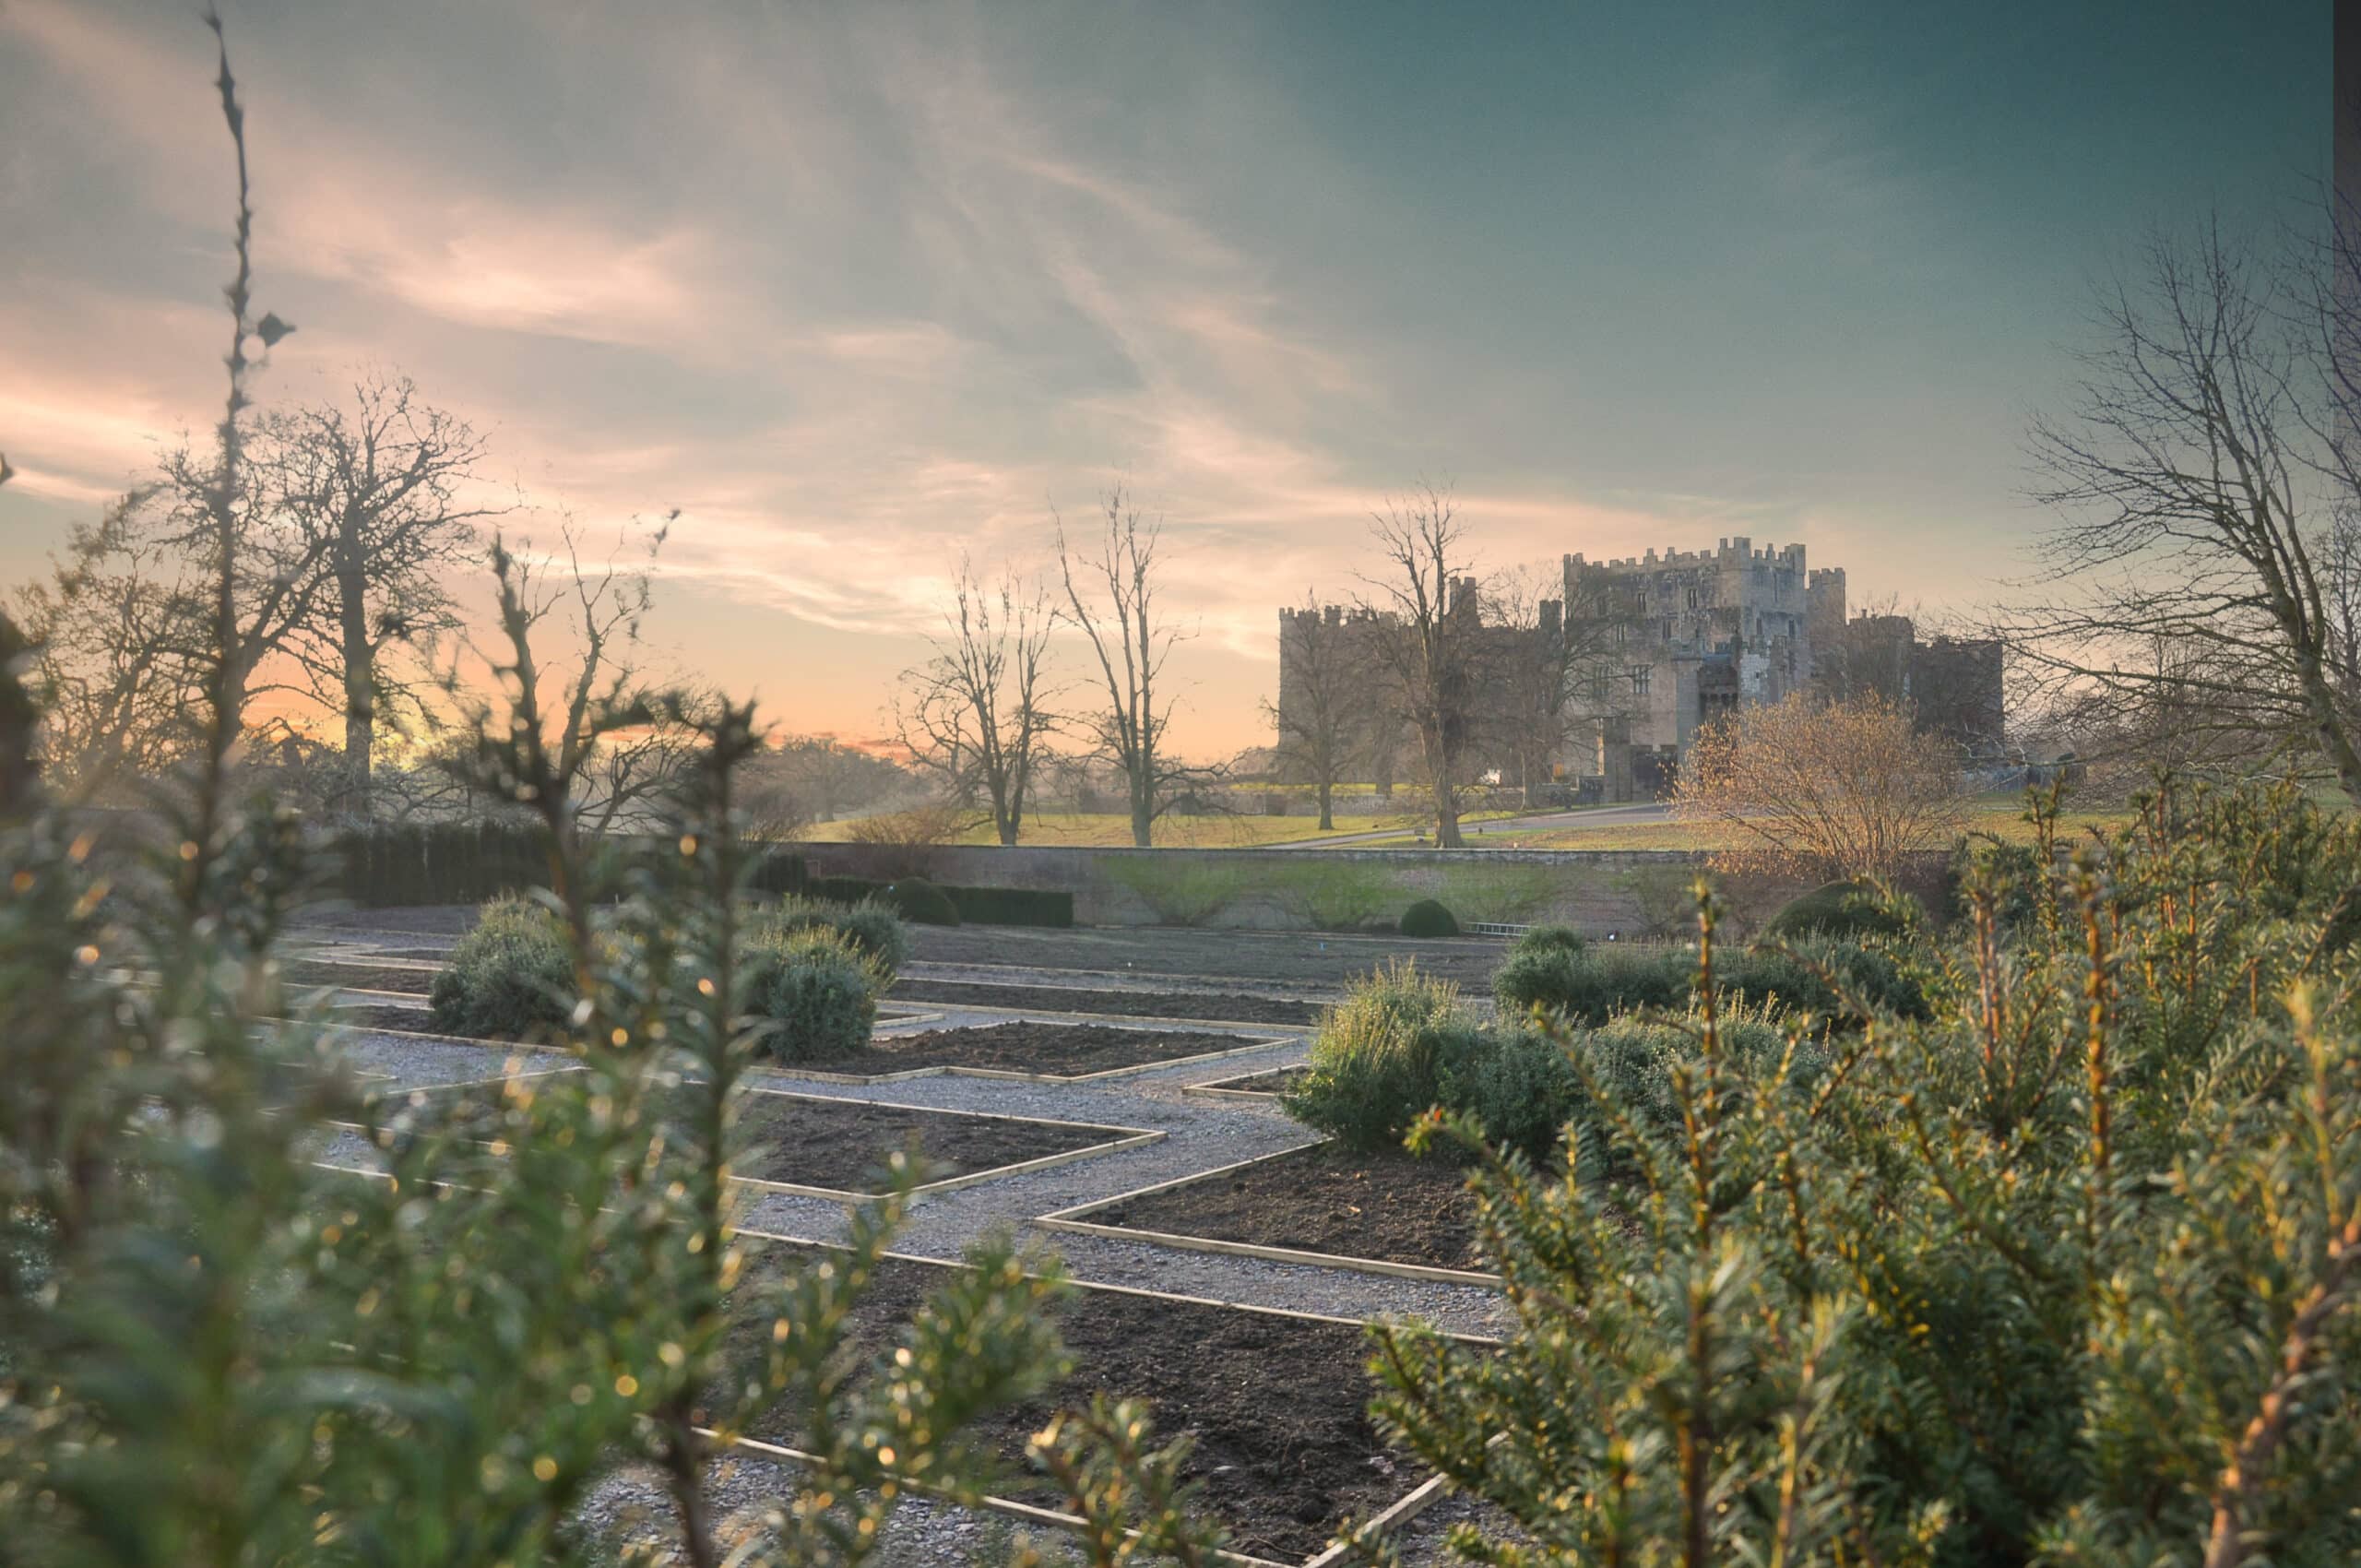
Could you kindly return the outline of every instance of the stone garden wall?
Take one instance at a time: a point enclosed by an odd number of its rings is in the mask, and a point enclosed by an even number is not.
[[[1438,897],[1462,921],[1563,921],[1590,936],[1647,937],[1685,929],[1694,911],[1689,892],[1703,857],[1680,850],[1591,851],[1324,849],[1128,849],[960,846],[915,849],[831,843],[800,846],[814,873],[884,879],[915,874],[948,884],[1066,890],[1074,894],[1076,921],[1086,925],[1346,930],[1394,921],[1417,897]],[[1750,879],[1722,888],[1741,927],[1765,916],[1807,885]]]

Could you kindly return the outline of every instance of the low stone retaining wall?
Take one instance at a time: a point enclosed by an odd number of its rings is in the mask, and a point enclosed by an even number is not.
[[[1416,898],[1436,897],[1461,920],[1513,922],[1562,921],[1591,936],[1643,937],[1684,930],[1694,912],[1690,888],[1703,867],[1703,856],[1685,851],[1444,850],[1333,848],[1243,849],[949,846],[918,849],[818,842],[799,847],[815,873],[879,879],[918,874],[941,883],[1071,891],[1078,924],[1108,926],[1161,925],[1240,929],[1345,931],[1393,922]],[[1765,915],[1807,887],[1798,882],[1746,880],[1723,885],[1734,916],[1742,925]]]

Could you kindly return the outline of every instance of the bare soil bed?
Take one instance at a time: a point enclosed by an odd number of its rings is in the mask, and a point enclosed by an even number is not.
[[[433,971],[421,968],[315,959],[296,959],[281,964],[282,978],[288,985],[301,988],[333,987],[363,989],[424,995],[430,992],[434,977]]]
[[[917,1144],[928,1181],[945,1180],[1121,1140],[1132,1134],[1122,1129],[1090,1124],[1039,1122],[753,1092],[740,1104],[739,1125],[757,1151],[732,1168],[739,1176],[870,1195],[888,1190],[881,1170],[889,1157]]]
[[[431,1013],[427,1008],[386,1003],[338,1004],[329,1010],[329,1021],[340,1026],[360,1029],[387,1029],[415,1032],[435,1032]]]
[[[943,1029],[879,1039],[857,1053],[780,1065],[857,1075],[871,1075],[953,1066],[1069,1077],[1243,1048],[1258,1042],[1240,1036],[1204,1032],[1130,1028],[1097,1024],[1059,1024],[1026,1020],[991,1026]]]
[[[1304,1025],[1315,1022],[1323,1006],[1321,1003],[1242,994],[1084,989],[1061,985],[1017,985],[903,978],[888,994],[897,1000],[1124,1016],[1201,1019],[1230,1022]]]
[[[1134,1137],[1134,1130],[1090,1123],[1039,1121],[753,1090],[739,1102],[739,1125],[751,1148],[731,1169],[737,1176],[864,1196],[879,1195],[891,1188],[884,1168],[892,1155],[918,1147],[924,1182],[942,1182]],[[481,1129],[487,1135],[501,1116],[504,1081],[495,1079],[395,1092],[385,1100],[385,1114],[403,1116],[414,1129]]]
[[[1459,1168],[1442,1160],[1400,1155],[1356,1156],[1322,1145],[1204,1178],[1077,1217],[1093,1224],[1423,1266],[1486,1271],[1475,1250],[1474,1205]]]
[[[1240,1077],[1225,1079],[1196,1087],[1237,1093],[1264,1094],[1275,1097],[1302,1078],[1310,1070],[1304,1065],[1295,1065]]]
[[[1374,1388],[1363,1366],[1370,1350],[1359,1327],[1109,1291],[1076,1290],[1059,1315],[1060,1329],[1076,1370],[1047,1396],[987,1415],[970,1431],[1006,1463],[1012,1479],[1000,1491],[1018,1500],[1054,1506],[1057,1499],[1029,1480],[1024,1444],[1058,1408],[1086,1406],[1094,1392],[1152,1400],[1159,1442],[1189,1432],[1196,1440],[1183,1474],[1203,1484],[1199,1505],[1233,1530],[1233,1549],[1286,1562],[1315,1554],[1348,1518],[1368,1516],[1394,1502],[1423,1479],[1414,1461],[1390,1454],[1364,1410]],[[848,1338],[866,1360],[886,1351],[927,1294],[941,1285],[940,1270],[922,1264],[889,1262],[854,1311]],[[800,1249],[767,1247],[753,1255],[749,1288],[759,1289],[799,1255]],[[798,1435],[792,1415],[783,1412],[755,1428],[757,1435],[793,1446]]]

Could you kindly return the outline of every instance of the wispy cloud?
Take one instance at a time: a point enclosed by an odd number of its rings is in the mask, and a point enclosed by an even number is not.
[[[1630,552],[1738,531],[1859,550],[1902,520],[1898,491],[1836,493],[1894,427],[1957,427],[1916,388],[1887,398],[1847,380],[1859,347],[1818,333],[1809,360],[1745,372],[1695,321],[1716,307],[1781,331],[1796,299],[1869,291],[1901,262],[1939,272],[1950,196],[1908,153],[1885,104],[1829,90],[1792,53],[1723,53],[1665,75],[1693,86],[1593,127],[1574,158],[1466,96],[1436,132],[1477,150],[1445,181],[1394,189],[1352,137],[1400,128],[1382,93],[1280,65],[1252,11],[1219,31],[1100,47],[1153,17],[956,5],[683,10],[662,22],[551,0],[425,9],[318,0],[231,22],[254,134],[263,298],[299,322],[261,382],[266,398],[329,397],[358,364],[395,365],[492,438],[487,492],[515,500],[518,527],[564,512],[595,525],[681,508],[659,573],[704,605],[726,600],[780,630],[716,653],[716,678],[769,686],[779,643],[809,671],[850,633],[915,644],[956,555],[1042,564],[1055,507],[1078,527],[1116,480],[1169,519],[1169,603],[1199,630],[1187,661],[1202,695],[1183,742],[1208,749],[1245,741],[1270,671],[1272,611],[1311,588],[1348,596],[1385,489],[1455,468],[1487,565]],[[0,444],[22,476],[0,500],[0,572],[20,573],[73,509],[91,507],[216,405],[230,177],[203,28],[136,0],[0,0]],[[892,659],[864,643],[867,673],[781,691],[810,726],[864,732]]]

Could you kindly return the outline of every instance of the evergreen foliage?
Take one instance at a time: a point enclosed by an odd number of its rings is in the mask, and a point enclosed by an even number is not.
[[[1914,936],[1898,960],[1923,991],[1923,1018],[1859,1006],[1866,1027],[1818,1036],[1730,1027],[1710,902],[1702,908],[1695,1010],[1670,1048],[1634,1037],[1606,1056],[1599,1031],[1559,1042],[1590,1113],[1548,1166],[1487,1145],[1472,1115],[1428,1117],[1413,1144],[1446,1135],[1473,1154],[1481,1248],[1502,1274],[1513,1328],[1497,1356],[1396,1323],[1375,1327],[1382,1423],[1454,1484],[1503,1508],[1531,1544],[1493,1550],[1463,1526],[1456,1542],[1481,1562],[1988,1565],[2347,1564],[2361,1550],[2361,1054],[2353,1000],[2361,969],[2330,940],[2361,870],[2361,823],[2320,812],[2290,789],[2224,794],[2168,787],[2142,801],[2132,830],[2054,856],[2054,816],[2037,804],[2035,854],[1981,849],[1966,856],[1957,931]]]
[[[960,911],[943,889],[921,878],[902,878],[885,886],[880,896],[896,909],[904,919],[919,924],[950,926],[961,924]]]
[[[1417,938],[1444,938],[1458,936],[1460,929],[1457,921],[1446,907],[1434,899],[1419,899],[1411,904],[1401,918],[1399,928],[1402,935]]]
[[[881,1365],[852,1364],[846,1326],[905,1213],[909,1184],[854,1215],[840,1250],[753,1270],[728,1170],[742,1151],[734,1112],[760,1046],[742,921],[749,869],[734,776],[761,743],[747,707],[647,695],[601,709],[594,726],[643,725],[653,709],[695,732],[666,855],[610,861],[587,854],[574,806],[581,748],[554,747],[536,695],[526,572],[495,545],[499,651],[472,744],[453,765],[465,782],[536,816],[572,1004],[559,1030],[578,1071],[515,1077],[454,1109],[422,1093],[380,1102],[362,1093],[316,1020],[291,1013],[273,955],[300,900],[338,875],[289,814],[239,792],[241,449],[248,343],[290,330],[275,315],[253,321],[243,115],[224,43],[217,83],[239,171],[229,387],[203,527],[214,550],[194,588],[219,606],[196,746],[155,793],[156,841],[135,864],[96,872],[89,837],[51,806],[0,836],[0,1558],[32,1568],[413,1563],[461,1568],[584,1562],[576,1505],[626,1467],[664,1489],[684,1561],[849,1564],[868,1560],[911,1479],[970,1499],[992,1478],[962,1431],[981,1412],[1041,1394],[1061,1372],[1055,1265],[989,1242],[922,1305]],[[1067,1512],[1102,1526],[1080,1544],[1093,1568],[1127,1561],[1126,1523],[1187,1568],[1212,1562],[1219,1537],[1182,1514],[1170,1448],[1155,1448],[1139,1410],[1097,1408],[1036,1439],[1039,1485]],[[728,1442],[777,1410],[810,1459],[782,1473],[749,1538],[725,1538],[710,1486]],[[326,1119],[362,1125],[334,1170],[319,1164]]]
[[[1517,937],[1511,949],[1513,955],[1560,951],[1582,953],[1588,944],[1585,939],[1570,926],[1554,922],[1530,926]]]
[[[1306,1073],[1281,1098],[1288,1114],[1364,1152],[1398,1143],[1406,1128],[1435,1102],[1437,1038],[1447,1031],[1456,1036],[1473,1024],[1455,984],[1418,970],[1414,962],[1391,963],[1351,984],[1346,1001],[1323,1015]]]
[[[882,899],[869,895],[848,905],[806,896],[789,896],[763,914],[754,925],[757,932],[785,934],[814,927],[834,932],[848,941],[872,970],[880,992],[890,987],[909,956],[909,937],[897,910]]]
[[[545,907],[512,897],[485,905],[475,925],[457,942],[445,965],[434,977],[430,992],[430,1019],[436,1032],[488,1038],[526,1039],[545,1037],[564,1023],[572,1010],[575,971],[562,928]]]
[[[753,1010],[768,1025],[760,1048],[764,1054],[789,1064],[854,1055],[869,1043],[881,987],[878,968],[850,936],[828,925],[809,925],[756,941],[746,955]]]
[[[1538,1013],[1569,1025],[1596,1028],[1621,1015],[1646,1010],[1685,1011],[1692,1004],[1696,966],[1691,950],[1633,945],[1514,949],[1493,975],[1494,1002],[1504,1016],[1521,1017]],[[1727,1006],[1771,1008],[1856,1024],[1863,1012],[1881,1010],[1905,1016],[1922,1016],[1926,1004],[1910,968],[1885,948],[1828,935],[1809,934],[1726,956],[1717,967],[1714,981]]]
[[[1900,935],[1907,927],[1907,921],[1885,903],[1875,885],[1857,881],[1829,882],[1788,902],[1763,927],[1765,937],[1780,938],[1817,935],[1851,939]]]

